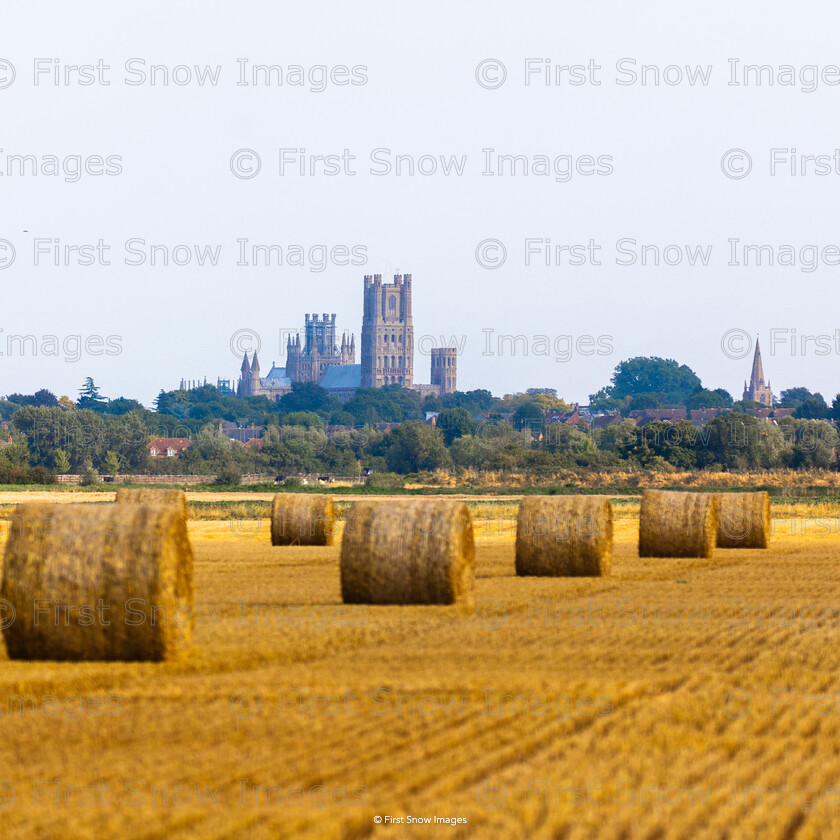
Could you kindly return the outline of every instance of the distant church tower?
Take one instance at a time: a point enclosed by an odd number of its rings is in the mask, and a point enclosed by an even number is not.
[[[743,400],[752,401],[757,402],[768,407],[773,407],[773,396],[769,381],[765,385],[763,368],[759,342],[757,336],[751,376],[749,384],[745,383],[743,396]]]
[[[382,283],[382,275],[365,276],[361,353],[361,387],[366,388],[395,384],[410,388],[413,384],[413,328],[411,290],[411,274],[395,275],[393,283]]]

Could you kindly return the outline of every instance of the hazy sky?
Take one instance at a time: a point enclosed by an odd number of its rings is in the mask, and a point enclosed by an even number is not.
[[[838,224],[840,60],[833,14],[822,4],[739,3],[485,3],[179,3],[169,0],[138,5],[21,3],[5,6],[0,54],[0,191],[0,281],[3,291],[0,393],[47,388],[74,397],[84,377],[92,375],[106,396],[133,396],[147,403],[185,378],[233,376],[258,335],[263,372],[284,357],[286,331],[302,327],[304,312],[336,312],[339,329],[356,332],[359,354],[364,274],[413,273],[415,337],[425,347],[459,343],[459,389],[488,388],[497,394],[547,385],[569,400],[583,400],[606,383],[621,358],[661,354],[692,366],[707,387],[725,387],[738,397],[751,367],[751,337],[760,333],[766,372],[775,390],[804,384],[831,398],[839,389],[840,322],[835,305],[840,245]],[[254,266],[253,245],[277,245],[284,265]],[[418,346],[414,378],[427,383],[430,365]],[[743,248],[764,244],[760,265]],[[200,266],[195,247],[215,255]]]

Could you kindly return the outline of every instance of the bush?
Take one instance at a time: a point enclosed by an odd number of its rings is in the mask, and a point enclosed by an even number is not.
[[[303,486],[302,482],[300,478],[296,476],[290,476],[285,479],[283,483],[283,487],[294,489],[300,488]]]
[[[406,476],[400,475],[395,473],[384,472],[380,473],[375,473],[365,479],[365,486],[375,488],[387,489],[404,488],[406,481]]]
[[[80,484],[83,486],[91,486],[99,484],[99,473],[93,466],[92,462],[89,458],[84,461]]]
[[[237,486],[241,484],[242,478],[242,472],[235,466],[231,465],[227,465],[220,468],[217,473],[214,484],[221,486]]]
[[[5,464],[0,466],[0,484],[52,484],[56,483],[56,479],[55,475],[45,468],[40,466],[31,467],[29,466],[14,466]]]

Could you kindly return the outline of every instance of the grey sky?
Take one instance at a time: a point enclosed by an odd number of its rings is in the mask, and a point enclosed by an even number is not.
[[[46,388],[74,397],[83,378],[91,374],[107,396],[133,396],[149,404],[160,388],[175,388],[181,378],[234,376],[240,366],[229,345],[238,329],[260,334],[262,369],[283,361],[281,331],[302,327],[304,312],[336,312],[339,329],[360,334],[364,274],[413,274],[415,336],[430,345],[459,341],[459,389],[486,387],[498,394],[548,385],[568,400],[582,400],[607,382],[617,361],[635,355],[663,355],[691,365],[708,387],[724,387],[740,398],[752,351],[733,330],[760,333],[766,373],[775,390],[803,384],[831,398],[840,388],[835,300],[840,249],[814,256],[802,247],[840,245],[835,213],[840,167],[836,159],[840,63],[832,14],[816,4],[730,3],[563,4],[431,3],[398,9],[384,3],[256,4],[151,2],[125,10],[107,3],[85,3],[83,9],[39,2],[6,6],[1,57],[15,66],[1,65],[0,238],[14,245],[15,262],[3,244],[0,393]],[[126,241],[162,244],[218,247],[218,266],[126,266]],[[465,158],[463,174],[372,175],[371,152],[395,168],[397,155]],[[306,252],[307,266],[238,267],[240,240]],[[730,241],[795,250],[795,266],[730,267]],[[279,173],[280,148],[344,157],[336,175]],[[706,248],[709,265],[640,265],[641,244]],[[96,245],[102,239],[111,265],[54,265],[52,246]],[[218,81],[154,84],[148,80],[152,65],[208,66]],[[526,155],[530,174],[486,175],[486,155]],[[320,246],[356,248],[364,264],[311,266]],[[258,152],[262,169],[252,178],[234,177],[231,157],[241,148]],[[492,271],[477,262],[477,246],[489,238],[504,243],[506,260]],[[280,65],[284,84],[237,85],[256,65]],[[772,148],[826,158],[805,162],[806,174],[790,175],[790,152],[776,152],[777,172],[771,175]],[[769,65],[762,83],[731,85],[732,59],[742,82],[745,65]],[[526,240],[551,239],[550,266],[541,250],[525,265]],[[21,174],[13,155],[34,155],[39,172]],[[589,264],[570,266],[561,245],[589,245],[575,252]],[[659,84],[641,85],[642,64],[658,67]],[[428,357],[417,356],[415,379],[429,382]],[[120,174],[76,174],[76,154],[94,173],[111,168]],[[616,265],[618,240],[637,263]],[[521,335],[516,356],[498,335]],[[249,175],[255,162],[246,155],[233,163]],[[478,252],[485,261],[500,257],[493,243]],[[75,336],[97,337],[80,356]],[[295,66],[303,66],[307,85],[293,85]],[[62,176],[49,176],[50,155],[58,157]],[[702,67],[692,87],[683,66]],[[549,59],[552,84],[546,86],[541,60]],[[34,335],[23,351],[12,335]],[[566,179],[569,154],[578,170]],[[53,84],[56,57],[62,84]],[[35,266],[35,239],[44,251]]]

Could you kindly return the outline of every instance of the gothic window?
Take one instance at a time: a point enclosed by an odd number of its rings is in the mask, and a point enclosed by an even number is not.
[[[396,296],[390,295],[388,302],[388,307],[389,311],[394,311],[395,313],[396,307]]]
[[[391,359],[391,364],[392,368],[395,368],[396,366],[396,361],[395,357],[392,356]]]

